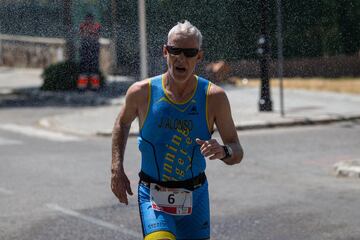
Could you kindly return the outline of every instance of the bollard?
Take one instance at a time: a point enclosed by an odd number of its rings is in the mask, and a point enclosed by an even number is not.
[[[83,90],[87,88],[88,84],[88,82],[89,80],[87,75],[79,75],[77,82],[77,87],[79,90]]]
[[[100,87],[100,78],[98,74],[94,74],[90,76],[90,81],[91,89],[94,90],[98,90]]]

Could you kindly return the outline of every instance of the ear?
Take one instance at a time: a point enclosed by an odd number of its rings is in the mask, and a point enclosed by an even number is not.
[[[203,50],[200,50],[197,56],[197,62],[201,62],[199,61],[203,60],[204,54]]]
[[[167,49],[166,51],[166,47],[167,46],[163,45],[163,49],[162,50],[164,59],[165,58],[166,58],[168,54]]]

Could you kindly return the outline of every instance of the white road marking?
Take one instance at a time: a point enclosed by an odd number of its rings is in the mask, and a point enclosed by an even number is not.
[[[128,229],[123,225],[115,225],[96,218],[90,217],[77,212],[70,209],[66,209],[56,204],[50,203],[45,205],[50,209],[63,213],[63,214],[78,218],[97,225],[113,230],[120,232],[127,235],[135,237],[140,239],[143,237],[142,234],[132,231]]]
[[[12,195],[14,192],[10,190],[0,187],[0,193],[3,194],[8,195]]]
[[[0,145],[18,145],[22,144],[22,142],[17,140],[14,140],[3,138],[0,137]]]
[[[46,130],[33,127],[29,126],[25,126],[14,124],[2,124],[4,125],[0,125],[0,129],[13,132],[20,133],[25,135],[34,137],[43,138],[53,141],[65,142],[72,141],[78,141],[82,140],[79,137],[67,135],[62,133],[48,131]]]

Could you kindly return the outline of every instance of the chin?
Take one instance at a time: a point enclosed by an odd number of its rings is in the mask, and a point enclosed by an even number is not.
[[[193,75],[191,74],[190,74],[186,72],[184,73],[173,73],[172,75],[175,81],[185,81]]]

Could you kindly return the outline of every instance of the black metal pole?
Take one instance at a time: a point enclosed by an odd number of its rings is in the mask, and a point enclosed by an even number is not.
[[[282,28],[282,12],[281,7],[282,9],[282,4],[281,0],[276,0],[277,10],[277,27],[278,53],[278,73],[279,83],[280,89],[279,87],[280,95],[280,108],[281,116],[283,117],[285,116],[284,107],[284,100],[283,81],[283,60],[284,62],[283,55],[283,47]]]
[[[261,24],[261,34],[259,40],[259,47],[258,51],[260,55],[261,87],[261,93],[259,101],[259,111],[272,111],[272,104],[270,92],[269,68],[269,56],[270,48],[269,41],[268,24],[269,4],[269,0],[260,0]]]

